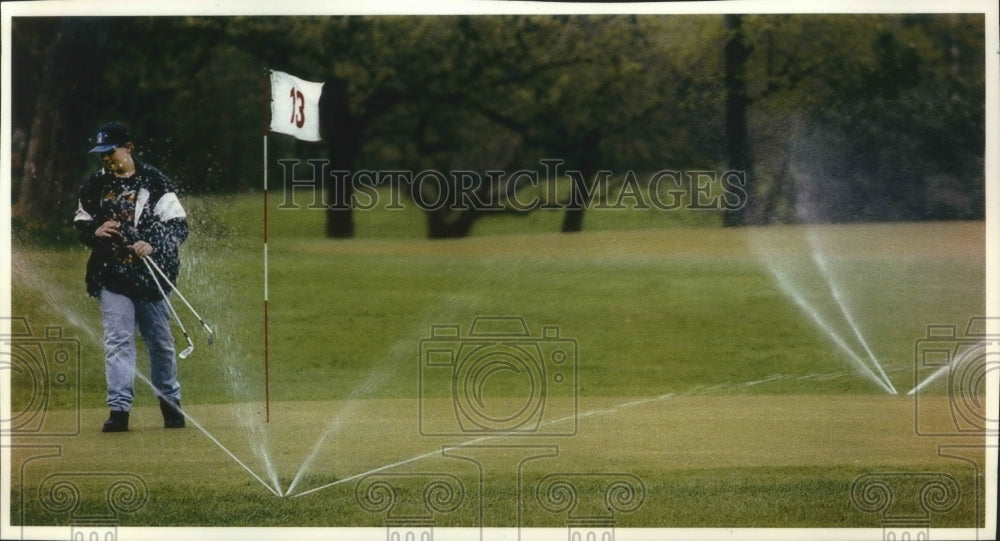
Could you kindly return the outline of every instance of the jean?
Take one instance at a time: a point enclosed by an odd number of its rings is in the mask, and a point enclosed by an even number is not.
[[[108,389],[107,403],[110,409],[116,411],[130,411],[134,396],[134,379],[136,367],[136,353],[135,332],[137,327],[146,345],[150,364],[150,379],[159,397],[180,401],[180,386],[177,380],[177,366],[173,337],[170,326],[170,313],[167,299],[154,302],[135,301],[126,296],[103,289],[99,298],[104,331],[105,371]]]

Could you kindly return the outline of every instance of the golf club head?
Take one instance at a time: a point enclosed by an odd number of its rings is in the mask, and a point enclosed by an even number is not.
[[[181,359],[185,359],[192,353],[194,349],[194,345],[189,340],[189,344],[188,347],[181,351],[177,356]]]
[[[207,335],[207,344],[212,345],[214,341],[214,333],[212,329],[204,322],[202,323],[206,331]]]

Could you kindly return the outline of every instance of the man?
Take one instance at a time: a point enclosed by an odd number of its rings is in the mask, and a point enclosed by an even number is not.
[[[96,134],[96,145],[88,152],[100,154],[104,166],[91,176],[81,188],[74,223],[80,234],[80,240],[92,249],[86,272],[87,292],[99,300],[104,332],[105,366],[110,414],[102,429],[105,433],[128,431],[129,414],[134,397],[134,378],[136,362],[135,330],[139,327],[149,355],[151,380],[156,390],[166,429],[185,427],[184,417],[180,410],[180,392],[168,301],[161,293],[156,280],[141,258],[152,257],[174,284],[179,270],[178,248],[188,235],[186,214],[167,177],[154,167],[138,161],[133,156],[134,146],[127,129],[119,124],[108,123]],[[161,280],[159,286],[169,294],[170,286]]]

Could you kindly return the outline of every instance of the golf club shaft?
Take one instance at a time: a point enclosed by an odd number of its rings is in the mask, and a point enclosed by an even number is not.
[[[174,292],[176,292],[182,301],[201,323],[203,326],[207,326],[202,318],[187,300],[179,289],[170,280],[151,257],[148,256],[143,259],[149,263],[159,274],[163,278],[164,282],[170,286]]]
[[[182,358],[186,358],[194,348],[193,342],[190,338],[179,316],[173,307],[158,280],[147,258],[141,258],[144,262],[157,287],[168,307],[178,324],[188,344],[188,348],[185,350],[188,354],[178,355]]]

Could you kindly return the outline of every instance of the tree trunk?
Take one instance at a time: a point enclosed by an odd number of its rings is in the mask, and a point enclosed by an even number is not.
[[[747,201],[739,208],[725,211],[722,222],[726,226],[738,226],[743,225],[754,219],[754,192],[753,159],[751,153],[748,132],[747,110],[749,103],[745,76],[746,62],[753,48],[747,44],[741,27],[742,17],[737,14],[726,14],[725,19],[726,27],[730,35],[725,47],[726,126],[726,145],[728,156],[728,170],[739,171],[745,172]]]
[[[12,209],[12,216],[29,228],[59,228],[71,222],[77,191],[86,167],[88,142],[99,125],[93,123],[94,105],[98,99],[96,94],[101,85],[91,62],[82,59],[98,58],[99,46],[93,39],[86,22],[60,20],[53,28],[44,64],[37,69],[41,78],[34,92],[34,108],[23,171],[17,190],[17,199]],[[18,101],[31,103],[31,96]]]
[[[588,175],[585,171],[583,175],[573,176],[571,182],[571,191],[570,200],[567,207],[561,229],[561,232],[565,233],[580,232],[583,228],[583,221],[586,208],[589,203]]]
[[[456,219],[452,220],[447,218],[455,213],[445,209],[435,209],[426,212],[429,239],[450,239],[467,237],[479,215],[476,211],[467,210],[460,213]]]
[[[577,174],[571,174],[571,194],[560,232],[567,233],[579,232],[583,230],[584,215],[594,193],[599,187],[597,181],[597,172],[600,159],[598,145],[601,135],[596,131],[592,131],[585,136],[580,147],[574,150],[578,151],[577,162],[580,166]],[[591,180],[595,181],[593,185],[587,185]]]
[[[331,180],[328,196],[328,204],[326,226],[326,235],[330,238],[352,238],[354,234],[353,210],[352,203],[354,188],[349,174],[337,174],[338,171],[351,171],[358,152],[357,133],[349,116],[347,100],[347,88],[345,80],[332,78],[326,82],[320,99],[321,129],[323,137],[327,143]]]

